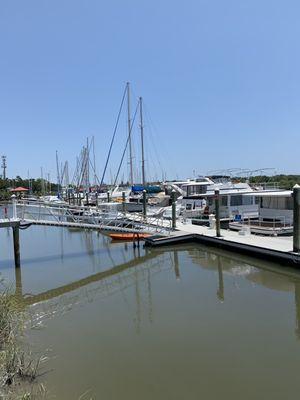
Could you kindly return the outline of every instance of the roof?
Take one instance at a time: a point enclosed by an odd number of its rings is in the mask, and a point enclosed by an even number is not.
[[[23,187],[16,187],[18,188],[10,189],[11,192],[21,192],[28,191],[28,189]]]
[[[274,191],[259,191],[251,193],[252,197],[254,195],[257,197],[288,197],[292,196],[292,191],[290,190],[278,190]],[[251,194],[244,194],[244,196],[248,196]]]

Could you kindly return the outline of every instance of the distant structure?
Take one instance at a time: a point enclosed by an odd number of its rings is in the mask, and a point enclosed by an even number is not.
[[[2,158],[2,162],[1,167],[3,171],[3,172],[2,176],[5,181],[6,179],[6,170],[7,166],[6,157],[5,155],[2,155],[1,160]]]

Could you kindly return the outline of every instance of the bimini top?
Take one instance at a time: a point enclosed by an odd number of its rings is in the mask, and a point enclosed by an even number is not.
[[[291,197],[293,192],[290,190],[275,190],[273,191],[260,191],[244,194],[244,196],[254,195],[258,197]]]

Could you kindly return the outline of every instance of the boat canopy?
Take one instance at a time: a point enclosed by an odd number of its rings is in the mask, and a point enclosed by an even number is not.
[[[257,197],[288,197],[292,196],[292,191],[290,190],[284,190],[280,191],[269,191],[255,192],[243,194],[244,196],[248,196],[253,195]]]

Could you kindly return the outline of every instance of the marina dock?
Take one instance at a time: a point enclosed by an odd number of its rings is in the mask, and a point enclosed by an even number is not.
[[[220,248],[272,261],[278,262],[282,264],[293,266],[300,266],[300,254],[293,251],[293,238],[289,236],[283,237],[269,237],[253,235],[253,234],[242,235],[237,232],[224,229],[221,229],[221,237],[217,237],[215,229],[210,229],[209,227],[189,224],[178,222],[176,229],[168,237],[152,236],[145,239],[145,245],[154,247],[181,244],[191,242],[195,242]]]

